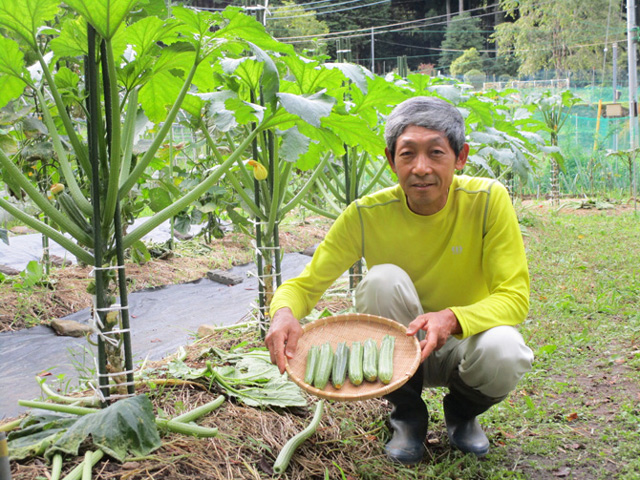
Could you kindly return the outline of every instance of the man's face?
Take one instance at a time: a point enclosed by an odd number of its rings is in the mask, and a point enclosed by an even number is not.
[[[467,159],[469,148],[466,143],[461,152],[456,156],[445,134],[441,132],[411,125],[398,137],[395,148],[395,156],[391,156],[389,150],[385,149],[386,156],[393,172],[397,175],[399,183],[407,198],[409,208],[414,212],[421,215],[432,215],[441,210],[446,204],[448,196],[448,190],[452,182],[455,170],[463,169]]]

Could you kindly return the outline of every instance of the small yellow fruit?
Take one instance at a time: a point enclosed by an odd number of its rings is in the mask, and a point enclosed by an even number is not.
[[[50,190],[51,194],[55,196],[56,195],[64,191],[65,187],[63,184],[59,183],[54,183],[50,188]]]
[[[267,169],[260,163],[254,160],[249,160],[247,163],[254,168],[253,169],[254,178],[258,180],[259,181],[266,179],[268,175]]]

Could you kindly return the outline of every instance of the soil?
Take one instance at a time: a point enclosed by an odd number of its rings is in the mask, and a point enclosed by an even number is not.
[[[230,233],[205,245],[199,238],[186,242],[180,242],[173,253],[159,247],[155,249],[157,257],[142,265],[127,261],[126,270],[130,288],[129,293],[147,288],[193,281],[204,277],[208,271],[216,269],[226,269],[253,261],[253,250],[251,239],[246,235],[239,233]],[[40,324],[46,324],[53,319],[64,317],[91,305],[91,296],[86,291],[90,278],[91,268],[86,266],[73,265],[62,267],[52,267],[51,275],[45,283],[26,290],[15,289],[8,284],[0,284],[0,332],[13,331]],[[281,228],[280,243],[285,252],[300,252],[319,243],[323,238],[330,224],[328,220],[321,218],[310,218],[302,223],[286,225]]]

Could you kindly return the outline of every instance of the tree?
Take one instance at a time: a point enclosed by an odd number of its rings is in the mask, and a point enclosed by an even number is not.
[[[317,19],[314,11],[305,10],[302,6],[298,6],[293,0],[285,0],[282,6],[272,7],[271,14],[267,19],[267,31],[276,38],[315,35],[324,35],[330,32],[326,23]],[[305,49],[315,49],[319,47],[314,40],[310,40],[294,44],[295,51],[301,51]]]
[[[625,25],[620,6],[621,2],[613,2],[609,0],[567,0],[560,2],[541,2],[537,0],[502,0],[501,6],[514,21],[502,23],[496,26],[492,39],[497,41],[500,54],[509,55],[513,52],[520,61],[519,73],[525,75],[534,73],[542,69],[555,69],[558,77],[564,77],[572,71],[602,69],[603,61],[603,47],[607,46],[607,42],[625,42]]]
[[[453,61],[450,68],[451,75],[458,76],[463,75],[471,70],[476,70],[483,71],[483,59],[474,46],[473,48],[468,49],[460,56]]]
[[[482,29],[481,20],[476,17],[472,17],[468,12],[464,12],[459,15],[455,16],[447,27],[444,40],[441,45],[443,51],[440,58],[440,66],[444,69],[449,70],[454,60],[463,54],[464,51],[474,47],[478,51],[483,51],[485,44],[485,38]]]

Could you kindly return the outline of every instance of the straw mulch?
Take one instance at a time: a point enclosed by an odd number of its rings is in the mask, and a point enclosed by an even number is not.
[[[316,398],[309,396],[309,407],[288,409],[262,409],[249,407],[228,397],[221,407],[198,421],[200,425],[219,428],[219,435],[213,438],[203,439],[177,434],[163,435],[163,446],[146,458],[135,458],[122,464],[105,456],[93,469],[93,480],[114,479],[128,480],[145,479],[189,480],[200,479],[273,479],[273,463],[282,447],[288,440],[307,426],[312,418]],[[390,407],[385,400],[372,399],[366,401],[337,403],[325,402],[325,408],[319,428],[296,452],[283,478],[304,480],[328,478],[362,478],[374,464],[377,478],[385,478],[385,468],[392,479],[395,469],[384,457],[383,445],[388,438],[389,432],[386,421]],[[182,413],[214,399],[219,393],[185,383],[177,387],[164,386],[140,389],[137,393],[148,393],[157,410],[169,417]],[[248,341],[256,346],[261,345],[254,330],[242,333],[219,332],[188,347],[186,363],[195,366],[201,364],[199,353],[213,345],[226,349],[242,341]],[[12,463],[12,480],[48,479],[50,468],[41,457],[21,464]],[[83,459],[65,458],[63,476]]]

